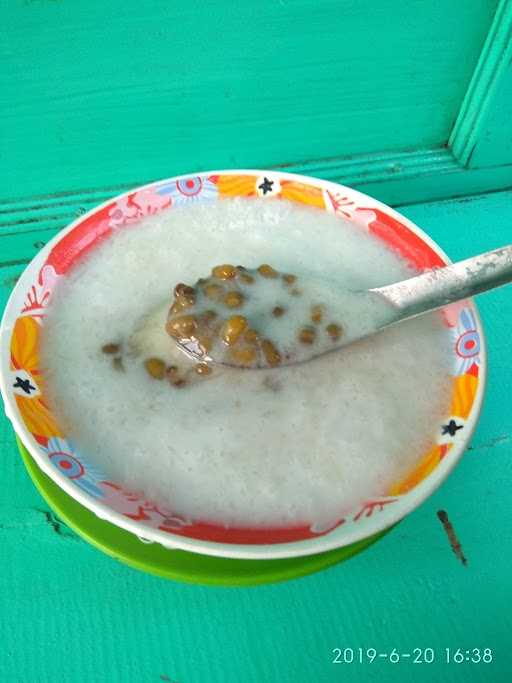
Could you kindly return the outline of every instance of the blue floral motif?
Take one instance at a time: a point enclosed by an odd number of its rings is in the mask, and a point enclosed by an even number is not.
[[[218,194],[217,186],[206,177],[198,176],[189,176],[169,183],[165,183],[154,189],[157,194],[171,197],[172,205],[176,206],[191,201],[195,201],[206,202],[213,201],[217,198]]]
[[[47,447],[41,446],[42,450],[46,453],[53,466],[65,476],[73,481],[76,485],[89,494],[97,498],[104,497],[105,493],[96,485],[96,482],[104,479],[103,475],[95,468],[84,464],[83,460],[78,454],[70,442],[65,439],[54,437],[48,440]]]
[[[456,375],[463,375],[471,368],[473,364],[480,365],[480,359],[481,342],[477,327],[476,318],[470,308],[466,308],[461,310],[456,326],[453,330],[454,346],[456,357]]]

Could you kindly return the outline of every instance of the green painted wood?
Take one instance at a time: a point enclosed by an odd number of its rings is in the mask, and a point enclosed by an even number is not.
[[[511,163],[512,157],[512,23],[511,21],[510,44],[510,54],[508,70],[501,80],[499,90],[496,95],[492,108],[489,112],[473,151],[470,161],[470,166],[477,168]]]
[[[324,178],[354,187],[394,206],[403,204],[406,197],[409,203],[463,195],[512,187],[512,164],[482,169],[467,169],[460,165],[446,147],[429,150],[358,156],[346,160],[340,159],[313,161],[303,164],[280,167],[290,171]],[[4,238],[0,242],[0,263],[7,262],[29,260],[44,243],[79,216],[120,193],[144,182],[124,184],[95,190],[61,191],[55,193],[24,198],[0,201],[0,235]]]
[[[482,169],[465,169],[459,165],[454,163],[452,169],[439,173],[434,172],[422,173],[415,176],[385,180],[380,182],[364,182],[358,185],[358,189],[380,199],[393,206],[400,206],[406,204],[458,197],[512,188],[512,164]]]
[[[501,164],[512,164],[512,0],[500,0],[494,19],[449,140],[450,147],[455,157],[461,164],[476,168],[494,166]]]
[[[430,149],[405,152],[357,156],[344,159],[321,160],[285,167],[290,171],[320,177],[353,187],[393,206],[455,197],[512,188],[512,163],[487,168],[471,169],[462,166],[455,158],[448,147]]]
[[[271,0],[207,3],[196,0],[186,3],[101,1],[77,2],[22,0],[4,4],[3,23],[7,27],[1,45],[0,127],[3,136],[0,156],[1,198],[28,197],[59,189],[74,191],[216,167],[259,167],[414,148],[427,148],[445,144],[476,63],[498,0],[455,0],[439,3],[432,0],[353,2],[295,0],[290,2]]]
[[[254,588],[230,589],[193,586],[165,581],[127,568],[89,546],[51,514],[24,471],[8,421],[0,417],[0,680],[4,683],[96,683],[106,681],[129,683],[310,683],[367,683],[410,683],[509,683],[512,664],[510,647],[512,586],[510,559],[512,555],[512,515],[509,487],[512,476],[512,380],[509,337],[512,314],[512,290],[506,287],[480,297],[480,307],[489,345],[489,384],[481,419],[469,450],[443,487],[378,544],[348,562],[319,574],[286,583]],[[433,236],[454,260],[510,242],[512,191],[449,201],[402,207],[403,212]],[[332,665],[333,647],[374,647],[382,651],[410,652],[416,647],[434,647],[438,659],[432,664],[388,663]],[[493,647],[495,661],[491,664],[443,664],[439,657],[447,647]],[[446,509],[469,561],[466,568],[454,557],[435,512]],[[23,265],[0,267],[0,311]]]

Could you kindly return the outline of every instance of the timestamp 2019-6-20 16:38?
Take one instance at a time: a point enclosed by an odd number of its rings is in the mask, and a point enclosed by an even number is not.
[[[344,647],[346,648],[336,647],[331,650],[332,664],[358,664],[384,662],[395,664],[406,662],[414,664],[432,664],[436,662],[443,662],[447,664],[461,664],[465,663],[478,664],[491,664],[493,660],[493,649],[488,647],[483,648],[479,647],[466,648],[462,647],[447,647],[440,649],[429,647],[417,647],[410,649],[394,648],[386,650],[369,647]]]

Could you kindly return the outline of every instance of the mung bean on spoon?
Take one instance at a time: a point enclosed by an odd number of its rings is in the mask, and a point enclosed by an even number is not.
[[[210,276],[199,280],[192,287],[179,282],[174,291],[174,298],[165,329],[185,353],[198,362],[244,368],[268,368],[303,363],[374,334],[390,326],[512,281],[512,245],[502,248],[386,286],[360,291],[342,289],[330,280],[279,272],[266,263],[254,269],[226,264],[214,267]]]

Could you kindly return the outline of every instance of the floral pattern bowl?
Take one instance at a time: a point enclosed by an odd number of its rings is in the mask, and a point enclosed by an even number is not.
[[[416,467],[381,496],[364,502],[327,529],[305,524],[283,528],[224,527],[202,519],[187,519],[177,510],[164,508],[138,492],[127,490],[88,461],[87,454],[76,451],[69,436],[58,423],[46,399],[46,379],[39,366],[39,339],[54,289],[76,263],[94,249],[116,229],[138,222],[145,216],[193,202],[214,202],[226,197],[260,197],[274,201],[283,199],[312,206],[347,219],[385,242],[420,270],[433,269],[450,261],[428,236],[403,216],[381,203],[352,189],[327,181],[282,172],[241,170],[212,172],[171,178],[130,191],[85,214],[57,235],[31,262],[19,280],[8,302],[0,328],[0,386],[6,413],[18,435],[40,468],[63,490],[99,517],[133,533],[146,542],[157,542],[166,547],[225,557],[264,559],[309,555],[348,545],[372,536],[396,523],[429,496],[447,476],[464,452],[478,419],[485,384],[486,362],[483,332],[476,307],[470,300],[443,309],[444,320],[452,335],[452,391],[450,412],[438,427],[436,444],[419,459]]]

